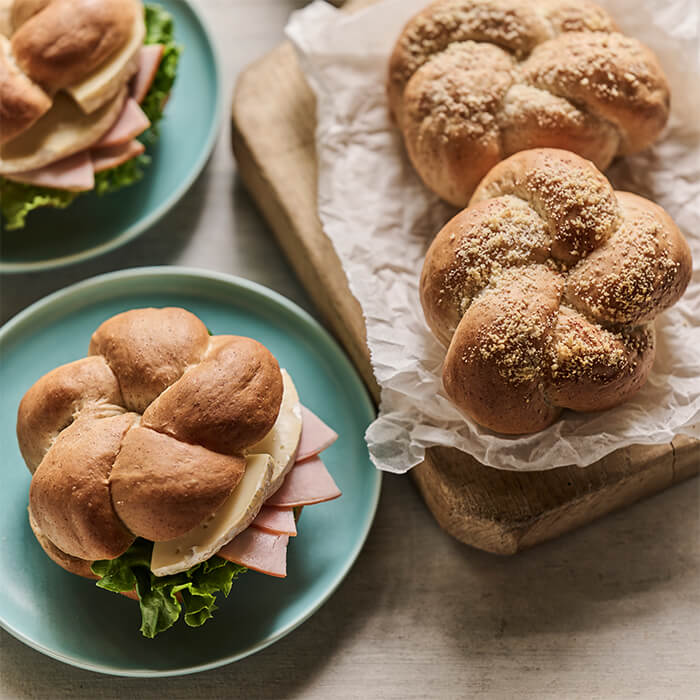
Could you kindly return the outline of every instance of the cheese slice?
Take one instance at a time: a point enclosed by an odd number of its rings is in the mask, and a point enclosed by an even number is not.
[[[142,14],[138,12],[129,42],[96,71],[75,85],[69,86],[66,90],[78,104],[85,113],[91,113],[116,95],[117,93],[137,71],[139,67],[139,53],[145,37],[145,22]]]
[[[115,97],[91,114],[87,115],[64,93],[57,93],[51,108],[29,128],[11,140],[0,146],[0,175],[24,172],[41,168],[88,148],[101,138],[114,124],[122,110],[126,96],[126,86]]]
[[[273,494],[282,484],[286,475],[294,464],[302,433],[302,410],[298,395],[292,379],[286,370],[282,369],[283,385],[283,395],[279,415],[273,427],[267,435],[258,443],[249,448],[250,453],[271,455],[274,461],[274,469],[269,489],[269,495]]]
[[[242,479],[224,504],[211,516],[185,535],[173,540],[154,543],[151,562],[151,570],[158,577],[182,572],[208,559],[215,554],[227,543],[251,524],[257,515],[266,497],[275,462],[270,455],[247,455],[247,465]]]

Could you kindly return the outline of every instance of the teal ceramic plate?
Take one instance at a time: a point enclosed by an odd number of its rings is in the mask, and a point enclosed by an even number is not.
[[[0,238],[0,273],[21,273],[53,268],[84,260],[109,251],[136,237],[159,219],[184,195],[204,166],[213,147],[221,115],[220,71],[213,46],[201,18],[192,4],[182,0],[153,0],[173,14],[177,41],[183,48],[174,89],[160,127],[160,137],[156,145],[148,150],[152,160],[143,180],[138,184],[119,192],[101,197],[91,193],[81,197],[65,210],[38,210],[28,215],[26,228],[16,232],[4,232]]]
[[[332,593],[351,567],[367,536],[376,509],[380,488],[380,475],[370,464],[363,435],[375,412],[357,373],[332,339],[308,314],[286,299],[258,285],[234,277],[174,267],[128,270],[94,278],[56,293],[28,308],[0,329],[0,449],[3,477],[0,499],[3,527],[0,561],[0,625],[23,642],[52,657],[78,667],[109,674],[136,676],[178,675],[212,668],[240,659],[276,641],[307,619]],[[239,579],[228,598],[221,601],[214,618],[198,629],[178,624],[152,641],[142,638],[138,629],[140,616],[135,602],[99,589],[91,582],[67,573],[48,559],[31,533],[26,513],[30,475],[18,451],[14,430],[17,406],[23,394],[39,377],[56,366],[85,356],[92,331],[106,318],[132,307],[179,305],[197,314],[214,333],[252,336],[267,346],[293,377],[303,403],[338,431],[341,438],[323,454],[325,463],[344,494],[339,500],[306,508],[299,522],[299,535],[289,543],[287,579],[277,579],[250,571]]]

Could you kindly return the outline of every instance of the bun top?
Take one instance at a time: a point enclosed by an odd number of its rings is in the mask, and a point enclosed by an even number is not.
[[[282,374],[274,357],[264,346],[251,339],[234,336],[212,336],[196,316],[180,308],[128,310],[104,322],[92,335],[88,357],[57,368],[38,380],[23,397],[18,412],[17,432],[20,450],[33,476],[30,492],[30,513],[35,531],[66,555],[87,560],[114,558],[126,550],[137,535],[157,542],[172,539],[186,533],[214,512],[227,499],[246,471],[244,452],[271,431],[279,413],[283,390]]]
[[[144,35],[143,8],[140,0],[14,0],[5,23],[9,38],[4,41],[0,55],[0,144],[4,144],[31,127],[40,117],[50,111],[55,93],[69,89],[100,70],[114,57],[133,43],[133,54],[125,58],[125,70],[115,71],[112,83],[100,98],[90,103],[90,113],[115,97],[130,78],[136,67],[134,57]]]
[[[629,398],[645,383],[654,357],[653,319],[681,298],[693,273],[689,246],[664,209],[636,195],[615,191],[593,164],[570,152],[552,149],[535,149],[515,154],[492,169],[476,190],[468,208],[456,215],[438,234],[427,253],[420,284],[421,299],[427,323],[437,338],[448,348],[443,368],[444,387],[453,402],[479,423],[497,432],[513,434],[535,432],[554,422],[563,408],[584,411],[604,410]]]
[[[78,82],[97,69],[112,55],[128,41],[134,24],[142,10],[140,3],[135,0],[15,0],[12,13],[13,33],[11,40],[13,53],[18,66],[30,78],[51,94],[61,89]]]
[[[465,207],[478,182],[497,162],[517,152],[537,147],[568,149],[593,161],[601,169],[605,169],[615,155],[639,151],[650,145],[659,135],[669,116],[669,87],[655,55],[637,40],[621,35],[607,12],[589,0],[437,0],[413,17],[404,28],[395,45],[389,64],[388,91],[389,105],[403,133],[405,144],[412,163],[428,187],[453,205]]]

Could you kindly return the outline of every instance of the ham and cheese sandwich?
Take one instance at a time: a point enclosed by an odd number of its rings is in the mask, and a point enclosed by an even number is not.
[[[239,336],[211,336],[202,322],[183,308],[129,310],[105,321],[92,336],[87,357],[49,371],[29,389],[19,405],[17,427],[19,447],[32,476],[29,498],[29,521],[36,538],[50,558],[71,573],[97,580],[97,586],[140,600],[143,635],[152,637],[171,626],[183,614],[186,624],[198,627],[212,615],[217,592],[229,593],[233,580],[248,568],[274,577],[286,577],[286,555],[290,537],[296,537],[300,508],[335,499],[342,495],[319,455],[336,440],[338,435],[301,403],[292,378],[261,343]]]
[[[138,0],[0,0],[0,205],[6,229],[22,228],[28,213],[40,206],[66,207],[81,193],[95,190],[101,195],[139,181],[148,162],[144,142],[155,138],[156,128],[175,78],[179,49],[174,43],[172,17],[157,5],[144,5]]]

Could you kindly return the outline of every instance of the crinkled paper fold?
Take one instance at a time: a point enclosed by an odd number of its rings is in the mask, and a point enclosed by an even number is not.
[[[623,31],[642,40],[656,52],[671,82],[673,107],[670,127],[658,145],[645,153],[616,162],[607,173],[616,188],[630,190],[652,199],[666,208],[689,239],[694,258],[694,274],[683,300],[657,320],[658,342],[657,357],[648,383],[632,400],[607,412],[588,414],[565,412],[563,418],[541,433],[523,437],[505,437],[485,430],[456,410],[442,390],[441,369],[444,351],[426,327],[419,300],[418,283],[424,255],[431,240],[454,211],[424,188],[407,159],[398,132],[390,121],[385,92],[387,62],[395,40],[407,19],[427,3],[423,0],[387,0],[354,14],[343,13],[318,0],[292,16],[287,32],[298,52],[303,69],[318,98],[316,139],[319,165],[319,214],[325,232],[331,239],[364,312],[374,372],[382,391],[380,413],[366,433],[371,458],[378,469],[402,473],[421,462],[426,448],[435,445],[454,446],[492,467],[519,470],[538,470],[571,464],[587,466],[614,450],[633,444],[667,443],[678,433],[700,438],[700,46],[700,11],[695,1],[658,3],[653,0],[610,0],[601,3],[610,10]]]

